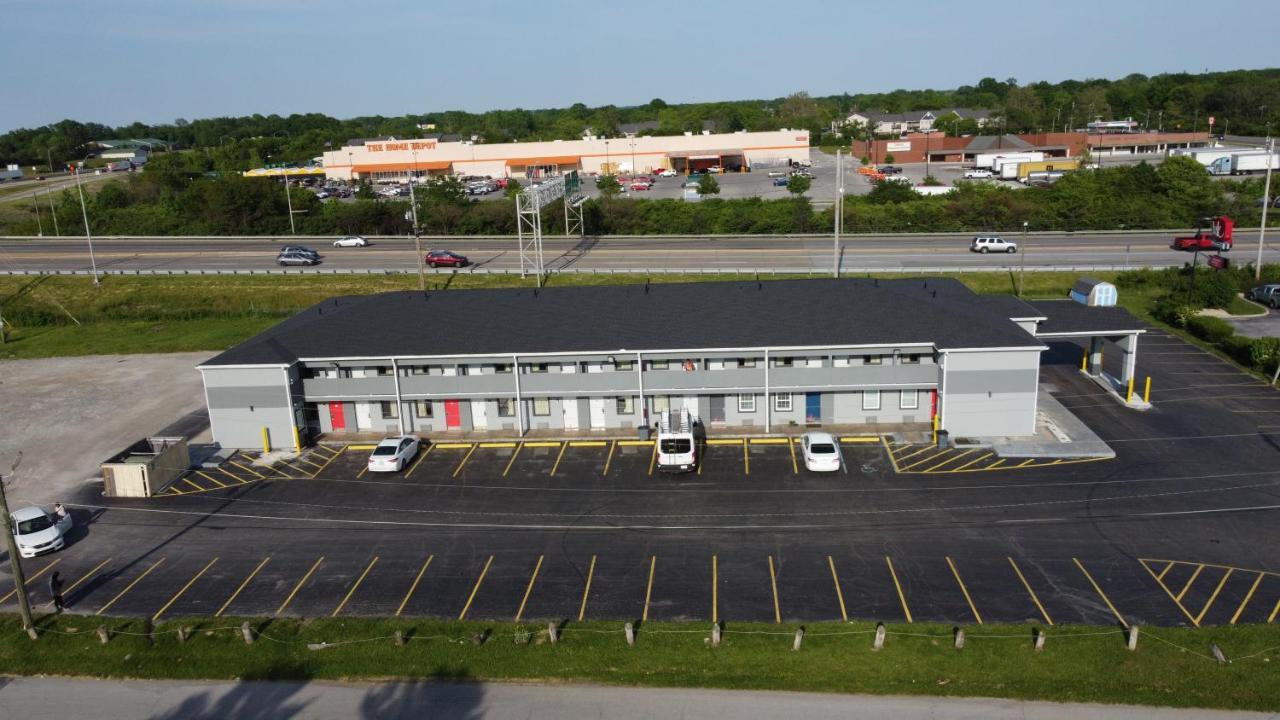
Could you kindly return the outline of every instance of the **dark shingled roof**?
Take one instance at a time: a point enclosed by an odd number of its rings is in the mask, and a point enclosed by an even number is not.
[[[933,343],[940,348],[1020,347],[1037,348],[1044,346],[1010,320],[1007,301],[976,295],[956,280],[931,278],[906,280],[830,279],[568,287],[543,289],[505,289],[396,292],[328,299],[204,363],[208,366],[288,363],[300,358],[466,355],[600,351],[812,346],[855,344]]]
[[[1061,333],[1083,333],[1088,332],[1103,335],[1110,333],[1144,331],[1147,326],[1123,308],[1112,306],[1089,306],[1070,300],[1039,300],[1028,303],[1048,319],[1039,324],[1038,335]]]

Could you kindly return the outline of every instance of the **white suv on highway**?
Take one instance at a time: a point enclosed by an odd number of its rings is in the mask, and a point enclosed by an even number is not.
[[[964,170],[963,178],[968,179],[990,179],[993,177],[993,173],[989,169],[974,168]]]
[[[985,254],[991,252],[1016,253],[1017,249],[1016,243],[1008,241],[996,236],[978,236],[973,238],[970,248],[971,251]]]

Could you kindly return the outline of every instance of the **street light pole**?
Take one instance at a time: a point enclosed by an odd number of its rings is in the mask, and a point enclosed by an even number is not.
[[[15,591],[19,604],[20,615],[24,629],[33,640],[38,638],[34,625],[29,599],[27,595],[26,582],[14,533],[3,481],[5,476],[0,475],[0,523],[3,527],[11,571],[15,584]],[[9,474],[13,474],[22,458],[20,451],[15,461],[11,467]]]
[[[289,178],[287,174],[284,174],[284,183],[291,233],[291,235],[296,235],[296,230],[293,210],[292,209],[291,199],[289,187]],[[287,172],[287,168],[283,168],[281,169]]]
[[[56,214],[56,210],[49,187],[49,183],[47,180],[44,187],[45,193],[50,205],[55,233],[55,237],[61,237]]]
[[[96,268],[96,260],[94,254],[91,231],[87,215],[87,210],[80,178],[80,173],[88,156],[86,157],[79,166],[74,168],[74,171],[79,198],[82,209],[82,214],[88,245],[94,284],[100,285],[98,274]]]
[[[419,286],[420,291],[425,291],[425,282],[424,259],[421,248],[419,223],[418,219],[415,190],[414,188],[417,171],[417,153],[415,149],[412,153],[413,161],[413,170],[411,174],[409,185],[411,204],[411,218],[418,272]]]
[[[844,207],[843,198],[845,190],[844,183],[844,165],[842,151],[838,149],[836,157],[836,184],[837,188],[836,201],[833,216],[833,278],[839,278],[840,270],[840,238],[842,227]]]
[[[1025,263],[1027,248],[1027,243],[1028,221],[1023,221],[1023,246],[1020,250],[1020,263],[1018,287],[1018,295],[1020,298],[1023,294],[1025,270]]]
[[[1272,170],[1274,159],[1274,139],[1268,137],[1267,150],[1267,169],[1264,183],[1263,204],[1255,269],[1255,281],[1261,281],[1263,253],[1268,210],[1271,204],[1270,189]]]

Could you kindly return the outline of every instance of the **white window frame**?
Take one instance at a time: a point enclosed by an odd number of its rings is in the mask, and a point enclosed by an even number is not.
[[[434,418],[434,406],[432,400],[416,400],[414,403],[414,411],[417,418]]]
[[[793,409],[793,393],[774,393],[774,412],[791,412]]]
[[[495,400],[497,411],[497,417],[515,417],[515,400],[512,398],[498,398]]]
[[[900,409],[910,409],[912,410],[919,409],[919,390],[900,390]],[[906,403],[908,396],[911,400],[911,404]]]
[[[550,416],[550,399],[545,397],[540,398],[532,398],[532,407],[533,415],[540,417]],[[542,411],[538,412],[541,404]]]
[[[747,393],[749,394],[738,394],[738,412],[744,414],[756,412],[756,395]]]
[[[398,419],[399,415],[398,408],[398,403],[395,401],[380,401],[381,411],[383,419]]]
[[[879,390],[867,390],[862,392],[862,408],[864,411],[869,410],[881,410],[881,398]],[[874,403],[869,401],[874,400]]]

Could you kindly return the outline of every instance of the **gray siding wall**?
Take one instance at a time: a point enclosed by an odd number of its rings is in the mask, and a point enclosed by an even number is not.
[[[293,447],[292,405],[285,370],[278,368],[207,368],[202,370],[208,401],[211,430],[215,441],[228,448],[261,448],[263,444],[262,431],[266,427],[272,448]]]
[[[942,427],[954,436],[1023,436],[1034,434],[1036,399],[1038,388],[1040,352],[1036,350],[1018,351],[949,353],[945,362],[945,382],[942,397]]]

